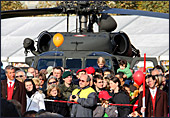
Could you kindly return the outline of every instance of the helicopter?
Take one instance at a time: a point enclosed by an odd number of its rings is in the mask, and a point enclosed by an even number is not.
[[[60,6],[53,8],[31,9],[22,10],[6,11],[1,11],[1,19],[25,16],[32,16],[48,14],[67,14],[67,32],[53,32],[43,31],[39,34],[37,43],[37,47],[35,49],[34,43],[35,41],[29,38],[25,38],[23,44],[24,49],[25,47],[25,52],[26,56],[30,50],[35,56],[30,57],[26,57],[26,63],[40,70],[48,67],[49,66],[62,66],[66,68],[69,68],[75,72],[79,69],[95,65],[98,57],[103,56],[106,61],[106,65],[112,70],[116,71],[118,67],[118,60],[122,59],[126,59],[130,63],[132,67],[136,60],[144,60],[140,55],[140,51],[134,47],[126,33],[122,31],[116,32],[112,32],[117,28],[117,24],[113,17],[112,17],[107,13],[120,14],[124,14],[149,16],[168,19],[169,15],[168,14],[153,12],[134,10],[129,10],[113,8],[109,8],[105,2],[97,1],[93,2],[85,1],[76,1],[78,2],[70,1],[65,1]],[[76,14],[80,19],[76,19],[76,33],[69,32],[69,14]],[[62,34],[64,38],[64,43],[59,47],[57,49],[52,40],[56,33]],[[99,28],[99,32],[95,33],[93,30],[94,23],[98,24]],[[155,66],[157,62],[155,58],[147,58],[148,60],[152,60]]]

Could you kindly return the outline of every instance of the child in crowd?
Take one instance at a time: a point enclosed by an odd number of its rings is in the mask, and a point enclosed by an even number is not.
[[[102,69],[103,73],[106,69],[108,69],[108,67],[106,65],[105,59],[103,57],[99,57],[97,61],[97,65],[95,66],[94,67],[95,71],[97,69]]]
[[[47,92],[47,98],[50,99],[54,100],[58,100],[62,99],[62,94],[61,96],[60,90],[58,86],[54,84],[53,84],[49,86],[48,85]]]
[[[132,73],[130,69],[130,64],[125,60],[120,60],[119,65],[120,68],[117,70],[117,74],[119,72],[123,72],[124,73],[123,78],[127,78],[127,79],[132,77]]]

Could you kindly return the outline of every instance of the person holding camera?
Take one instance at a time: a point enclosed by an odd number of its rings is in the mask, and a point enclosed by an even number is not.
[[[79,87],[73,90],[72,95],[71,95],[69,100],[75,102],[79,103],[77,104],[73,104],[71,112],[71,117],[92,117],[93,115],[93,110],[95,106],[96,108],[97,102],[97,95],[94,89],[89,86],[91,78],[90,80],[90,77],[86,74],[84,75],[82,75],[79,80]]]
[[[108,91],[104,90],[102,90],[101,92],[100,90],[98,97],[100,101],[100,104],[102,105],[98,105],[93,112],[93,117],[118,117],[118,111],[116,106],[113,106],[109,105],[109,100],[113,97],[109,95]]]

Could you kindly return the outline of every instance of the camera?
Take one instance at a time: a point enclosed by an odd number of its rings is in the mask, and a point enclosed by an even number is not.
[[[72,99],[75,99],[77,97],[74,95],[72,95]]]

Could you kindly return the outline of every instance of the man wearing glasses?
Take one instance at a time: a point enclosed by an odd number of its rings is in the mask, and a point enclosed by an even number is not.
[[[18,81],[23,82],[24,82],[24,81],[26,78],[26,74],[23,70],[19,70],[15,72],[15,77]]]
[[[94,108],[97,104],[97,95],[94,89],[89,86],[91,78],[90,80],[90,77],[86,74],[84,75],[82,75],[79,80],[79,87],[77,89],[73,90],[72,95],[70,97],[70,101],[73,101],[79,103],[77,104],[73,104],[71,113],[71,117],[92,117],[93,115],[93,110]]]

